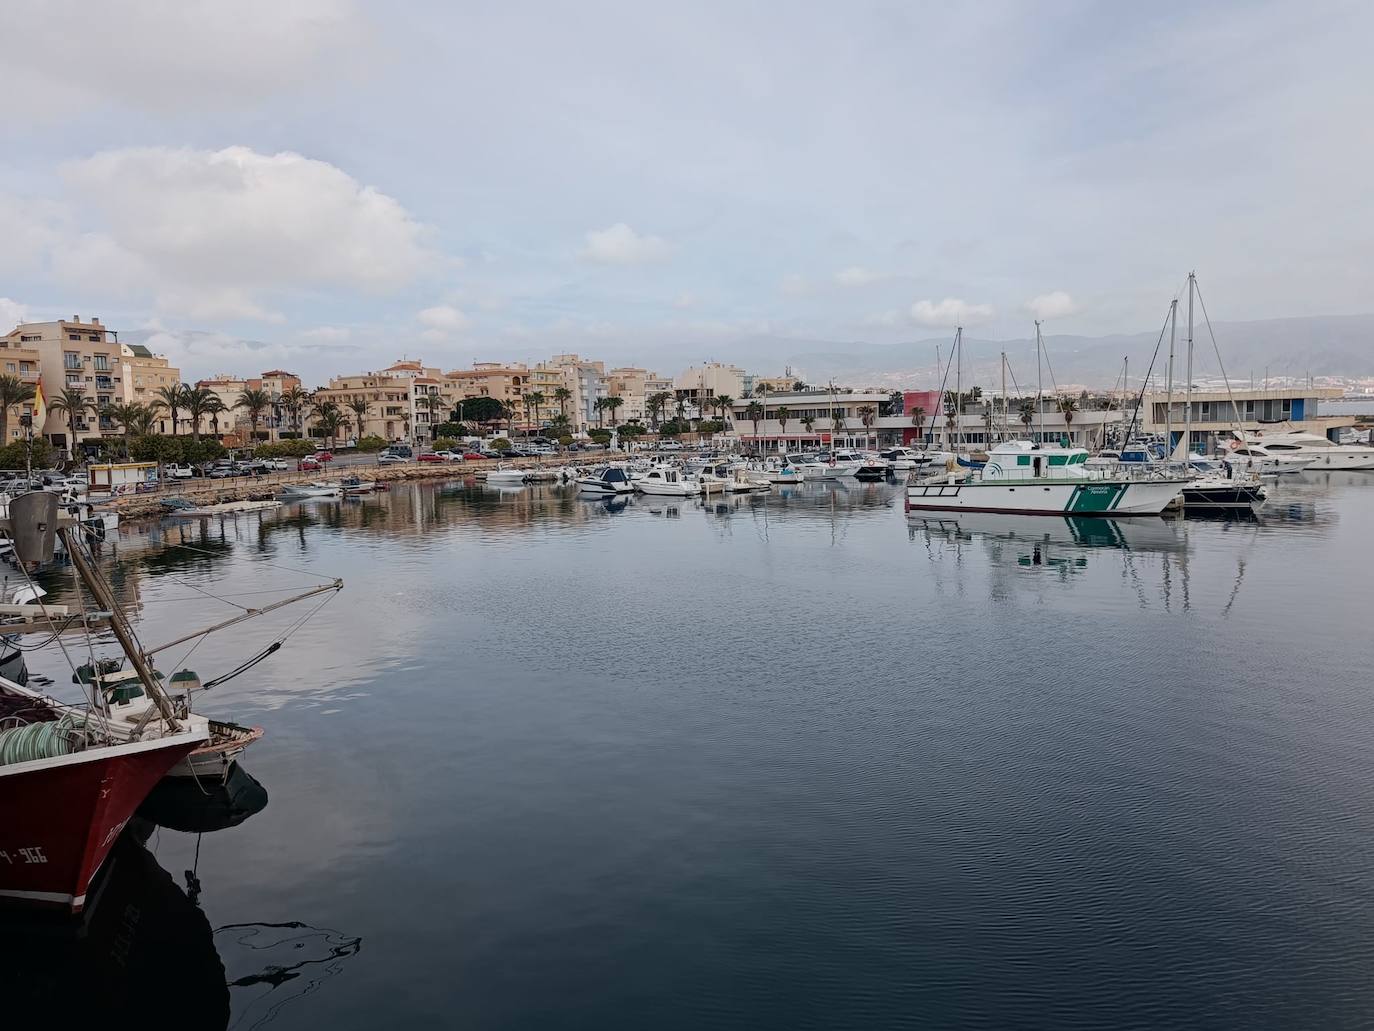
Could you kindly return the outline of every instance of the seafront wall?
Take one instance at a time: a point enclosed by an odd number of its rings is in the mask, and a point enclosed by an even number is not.
[[[385,465],[353,464],[315,472],[274,472],[255,477],[216,479],[196,478],[172,481],[154,490],[105,500],[92,499],[97,509],[117,512],[122,520],[162,515],[161,502],[168,498],[181,496],[200,506],[235,501],[272,499],[286,485],[294,483],[337,483],[346,478],[355,476],[365,481],[385,482],[472,478],[481,479],[486,472],[500,466],[535,469],[604,464],[608,459],[604,453],[598,456],[577,456],[530,459],[465,461],[460,463],[426,463],[414,462]]]

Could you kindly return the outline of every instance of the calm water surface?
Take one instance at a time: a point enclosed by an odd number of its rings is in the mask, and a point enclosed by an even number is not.
[[[236,611],[204,591],[250,607],[335,575],[348,586],[253,671],[204,695],[201,709],[268,729],[245,763],[272,800],[243,825],[202,837],[161,829],[147,846],[177,885],[194,870],[205,927],[225,972],[234,1027],[765,1028],[1207,1026],[1368,1026],[1374,1018],[1374,713],[1369,603],[1374,594],[1374,473],[1305,477],[1283,485],[1259,522],[1079,522],[1029,517],[906,518],[896,487],[826,485],[718,503],[584,500],[562,489],[410,486],[356,503],[306,503],[255,517],[124,527],[104,558],[150,646]],[[207,639],[183,661],[206,678],[230,670],[306,613],[307,602]],[[29,665],[72,692],[62,653],[48,648]],[[184,645],[159,664],[181,668]]]

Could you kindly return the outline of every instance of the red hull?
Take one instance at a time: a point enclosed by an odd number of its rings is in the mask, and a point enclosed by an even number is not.
[[[204,742],[203,735],[186,733],[167,738],[105,748],[0,768],[0,900],[10,899],[79,911],[84,904],[87,887],[118,838],[120,832],[153,787],[171,767]]]

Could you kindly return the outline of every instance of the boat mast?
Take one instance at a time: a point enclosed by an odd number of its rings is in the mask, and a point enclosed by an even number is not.
[[[1128,403],[1130,398],[1129,383],[1129,355],[1123,356],[1123,382],[1122,387],[1123,397],[1122,401],[1123,407]],[[1118,442],[1123,449],[1128,442],[1123,439]]]
[[[1006,376],[1007,364],[1005,351],[1001,351],[1001,385],[1002,417],[1000,429],[1000,437],[1005,438],[1007,430],[1008,414],[1008,401],[1006,389]]]
[[[1185,389],[1185,414],[1183,448],[1185,468],[1190,464],[1190,443],[1192,420],[1191,398],[1192,392],[1194,337],[1193,314],[1194,279],[1195,273],[1190,271],[1188,279],[1189,290],[1188,305],[1187,349],[1186,366],[1187,381]]]
[[[163,690],[133,634],[124,611],[104,580],[97,575],[84,550],[84,544],[70,527],[59,527],[58,532],[81,580],[102,608],[110,613],[109,625],[138,675],[145,690],[172,731],[181,729],[171,702]]]
[[[1037,355],[1037,401],[1039,433],[1040,443],[1043,444],[1044,436],[1043,416],[1044,412],[1042,386],[1042,351],[1041,324],[1040,320],[1035,320]]]
[[[1177,307],[1177,297],[1171,301],[1170,316],[1170,346],[1167,366],[1166,385],[1166,409],[1165,418],[1166,440],[1166,454],[1171,458],[1174,445],[1172,438],[1172,409],[1173,369],[1175,353],[1175,338]]]
[[[955,350],[956,358],[955,436],[955,451],[962,440],[961,420],[962,408],[961,374],[962,370],[962,326],[956,328]]]

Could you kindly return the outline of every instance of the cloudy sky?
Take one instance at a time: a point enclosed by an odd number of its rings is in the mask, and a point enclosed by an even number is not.
[[[0,114],[0,321],[96,314],[119,330],[143,330],[192,377],[283,364],[317,382],[331,372],[380,367],[402,353],[450,368],[486,357],[536,359],[564,349],[642,359],[667,371],[706,357],[748,362],[750,337],[891,342],[932,337],[961,321],[982,336],[1025,336],[1035,313],[1059,334],[1152,331],[1190,265],[1205,280],[1214,319],[1366,312],[1374,246],[1371,5],[1364,3],[928,3],[368,3],[363,0],[8,0],[0,17],[8,42]]]

